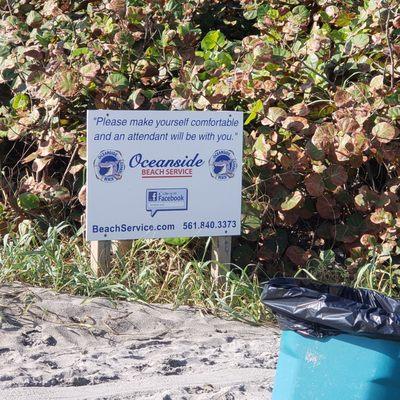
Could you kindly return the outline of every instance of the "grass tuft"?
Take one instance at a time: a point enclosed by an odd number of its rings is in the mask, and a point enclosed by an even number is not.
[[[50,228],[44,233],[36,226],[22,225],[18,234],[6,234],[0,247],[0,283],[17,281],[36,286],[51,288],[56,291],[92,297],[103,296],[113,299],[151,303],[172,303],[177,307],[181,305],[195,306],[209,313],[221,316],[229,316],[236,319],[257,324],[269,319],[269,315],[260,301],[261,288],[256,274],[235,266],[225,271],[226,279],[222,285],[217,285],[211,276],[211,262],[205,260],[197,261],[193,260],[193,249],[190,242],[181,247],[168,245],[162,240],[135,240],[130,252],[123,257],[115,255],[111,272],[106,276],[99,278],[94,277],[90,269],[88,243],[82,238],[82,230],[75,230],[65,222]]]

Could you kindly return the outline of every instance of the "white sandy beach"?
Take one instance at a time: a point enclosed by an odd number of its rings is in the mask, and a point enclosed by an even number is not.
[[[126,302],[113,302],[101,298],[91,299],[54,293],[50,290],[14,285],[1,285],[0,290],[0,398],[6,400],[84,399],[203,400],[270,399],[279,341],[279,331],[273,327],[257,327],[204,315],[197,310],[185,307],[174,310],[170,306],[158,305],[144,305]]]

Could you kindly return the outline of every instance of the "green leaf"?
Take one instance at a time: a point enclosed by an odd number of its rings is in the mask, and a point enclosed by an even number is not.
[[[293,8],[292,13],[293,19],[298,23],[302,23],[307,22],[310,12],[307,7],[303,5],[300,5]]]
[[[312,160],[321,161],[325,159],[325,155],[324,151],[320,149],[313,144],[311,140],[309,140],[306,145],[306,147],[305,147],[307,152],[310,156]]]
[[[39,207],[40,202],[40,198],[36,195],[31,193],[22,193],[18,198],[17,200],[18,204],[22,209],[27,211],[32,210]]]
[[[230,67],[232,63],[232,58],[229,53],[225,52],[221,52],[217,55],[216,60],[220,65],[220,66],[225,65],[226,67]]]
[[[119,73],[111,73],[108,77],[106,81],[107,84],[118,90],[122,90],[127,88],[129,86],[129,82],[128,80],[123,74]]]
[[[254,215],[245,215],[243,220],[242,221],[243,227],[250,229],[259,229],[261,226],[261,220],[258,216]]]
[[[365,227],[365,223],[364,219],[360,213],[354,213],[346,219],[346,223],[347,223],[349,229],[349,233],[353,235],[360,235],[363,231]]]
[[[176,237],[174,238],[165,238],[164,241],[166,244],[181,247],[189,243],[190,239],[191,238],[185,237]]]
[[[250,111],[250,115],[248,117],[245,122],[245,126],[246,125],[248,124],[258,116],[256,115],[262,111],[263,111],[263,103],[260,99],[253,103],[253,104]]]
[[[208,32],[201,42],[201,47],[204,51],[208,50],[212,50],[216,48],[221,48],[225,45],[226,41],[225,36],[220,30],[216,30]]]
[[[37,26],[41,24],[42,19],[41,15],[37,12],[33,10],[29,12],[26,17],[26,23],[30,26]]]
[[[90,54],[92,52],[86,47],[81,47],[83,48],[78,48],[72,51],[71,54],[72,57],[78,57],[78,56]]]
[[[303,196],[301,192],[297,191],[295,191],[295,192],[288,196],[285,200],[281,205],[281,209],[284,211],[288,211],[293,209],[300,205],[303,200]]]
[[[380,143],[388,143],[390,142],[398,136],[398,131],[395,127],[390,124],[386,122],[381,122],[377,124],[376,124],[372,130],[372,133]]]
[[[7,57],[10,54],[11,48],[12,47],[3,45],[1,46],[0,47],[0,57],[3,58]]]
[[[12,101],[11,105],[14,110],[26,110],[29,105],[30,100],[28,95],[23,93],[18,93],[17,96],[16,94],[12,100]]]
[[[350,39],[350,42],[355,46],[361,49],[365,47],[369,44],[369,35],[363,33],[361,34],[356,35]]]
[[[388,116],[393,120],[399,120],[400,118],[400,108],[399,106],[397,107],[391,107],[388,111]]]
[[[248,10],[243,13],[244,18],[247,20],[251,20],[257,18],[258,13],[256,8],[254,8],[249,10]]]

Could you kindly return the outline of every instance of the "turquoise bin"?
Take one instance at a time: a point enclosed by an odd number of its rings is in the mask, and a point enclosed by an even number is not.
[[[283,331],[281,339],[281,345],[273,393],[273,400],[400,400],[400,342],[345,334],[318,339],[304,336],[293,331]]]

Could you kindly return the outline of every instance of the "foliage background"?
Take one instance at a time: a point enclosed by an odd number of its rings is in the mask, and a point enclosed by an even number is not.
[[[0,186],[1,190],[0,227],[2,234],[16,230],[22,221],[36,221],[45,229],[64,220],[80,223],[85,203],[85,111],[92,108],[147,109],[242,110],[246,112],[243,208],[243,235],[235,242],[234,261],[241,266],[251,263],[268,276],[278,273],[293,274],[299,265],[309,274],[332,280],[350,280],[390,292],[396,287],[400,250],[398,238],[400,227],[399,169],[400,71],[400,6],[396,0],[281,1],[243,0],[149,0],[73,1],[67,0],[27,1],[0,0]]]

